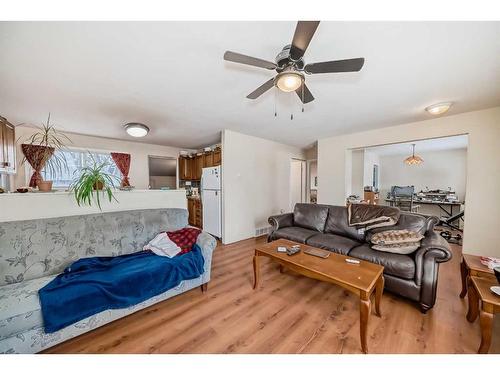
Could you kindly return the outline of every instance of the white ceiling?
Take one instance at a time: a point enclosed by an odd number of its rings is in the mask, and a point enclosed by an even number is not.
[[[291,40],[295,27],[294,22],[0,22],[0,50],[2,54],[0,66],[0,113],[14,123],[42,123],[50,110],[55,124],[68,131],[114,138],[130,139],[121,128],[123,124],[134,121],[143,122],[151,128],[150,134],[140,141],[151,143],[193,148],[217,142],[225,128],[298,146],[305,147],[324,137],[431,118],[422,108],[440,101],[456,101],[448,115],[500,105],[500,22],[322,22],[305,55],[306,63],[365,56],[365,65],[361,73],[351,73],[307,76],[307,83],[316,99],[301,113],[298,98],[293,94],[279,93],[277,104],[278,117],[274,117],[275,95],[270,91],[254,102],[244,97],[271,77],[274,72],[222,61],[224,50],[231,50],[270,60]]]
[[[468,145],[468,135],[461,135],[459,136],[454,136],[430,139],[411,142],[402,143],[379,146],[366,148],[365,150],[380,156],[401,155],[411,155],[412,151],[412,144],[415,144],[415,152],[416,154],[428,152],[442,151],[460,149],[466,149]]]

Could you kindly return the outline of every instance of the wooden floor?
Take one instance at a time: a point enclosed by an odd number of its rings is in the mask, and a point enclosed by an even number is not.
[[[199,288],[160,303],[49,349],[46,353],[360,353],[358,299],[336,286],[286,272],[280,275],[277,265],[263,258],[261,269],[261,283],[258,290],[252,290],[252,257],[255,244],[265,242],[264,238],[247,240],[227,246],[218,246],[214,254],[212,276],[207,293],[202,294]],[[460,289],[460,246],[453,245],[454,259],[448,263],[441,265],[438,298],[435,308],[424,316],[414,303],[386,292],[382,300],[382,318],[370,315],[368,344],[371,353],[476,353],[480,340],[479,322],[468,323],[466,319],[467,299],[461,300],[458,296]],[[500,322],[497,316],[494,325],[493,340],[490,353],[500,353]]]

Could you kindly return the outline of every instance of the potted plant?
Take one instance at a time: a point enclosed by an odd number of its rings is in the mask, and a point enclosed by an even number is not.
[[[52,181],[44,179],[41,173],[43,169],[44,177],[61,174],[63,170],[67,170],[67,164],[64,153],[56,151],[62,151],[66,148],[66,144],[72,141],[64,134],[57,130],[54,126],[50,124],[50,112],[47,123],[35,128],[38,129],[21,146],[22,151],[24,156],[20,164],[24,164],[27,160],[33,168],[34,172],[31,178],[29,186],[34,187],[38,186],[40,191],[48,191],[52,190]]]
[[[78,205],[87,205],[91,206],[94,199],[101,211],[101,199],[107,197],[110,202],[113,200],[117,201],[114,196],[113,191],[119,183],[119,178],[104,171],[104,169],[110,164],[106,161],[100,163],[95,160],[92,154],[89,154],[92,161],[92,165],[85,167],[81,169],[78,177],[76,178],[71,186],[71,191],[73,192]]]

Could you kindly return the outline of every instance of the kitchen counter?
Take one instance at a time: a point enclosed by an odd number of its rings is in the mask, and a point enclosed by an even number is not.
[[[103,198],[101,202],[102,210],[101,212],[94,201],[92,206],[78,206],[72,193],[64,191],[49,192],[17,193],[8,193],[0,194],[0,222],[57,217],[61,217],[104,212],[122,211],[142,209],[171,208],[180,208],[187,209],[187,202],[185,190],[139,190],[123,191],[117,190],[114,194],[118,202],[114,201],[110,202]]]

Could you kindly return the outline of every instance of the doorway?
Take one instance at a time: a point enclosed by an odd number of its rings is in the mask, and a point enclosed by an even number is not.
[[[290,209],[293,211],[296,203],[306,203],[306,161],[299,159],[292,159],[290,165]]]
[[[177,187],[177,159],[172,157],[154,156],[148,156],[149,174],[149,189],[163,190],[176,189]]]
[[[347,199],[352,203],[362,203],[377,204],[397,207],[404,211],[438,217],[444,230],[452,232],[456,231],[462,232],[464,228],[466,188],[467,176],[467,160],[468,134],[418,140],[384,145],[370,146],[351,150],[350,191]]]

